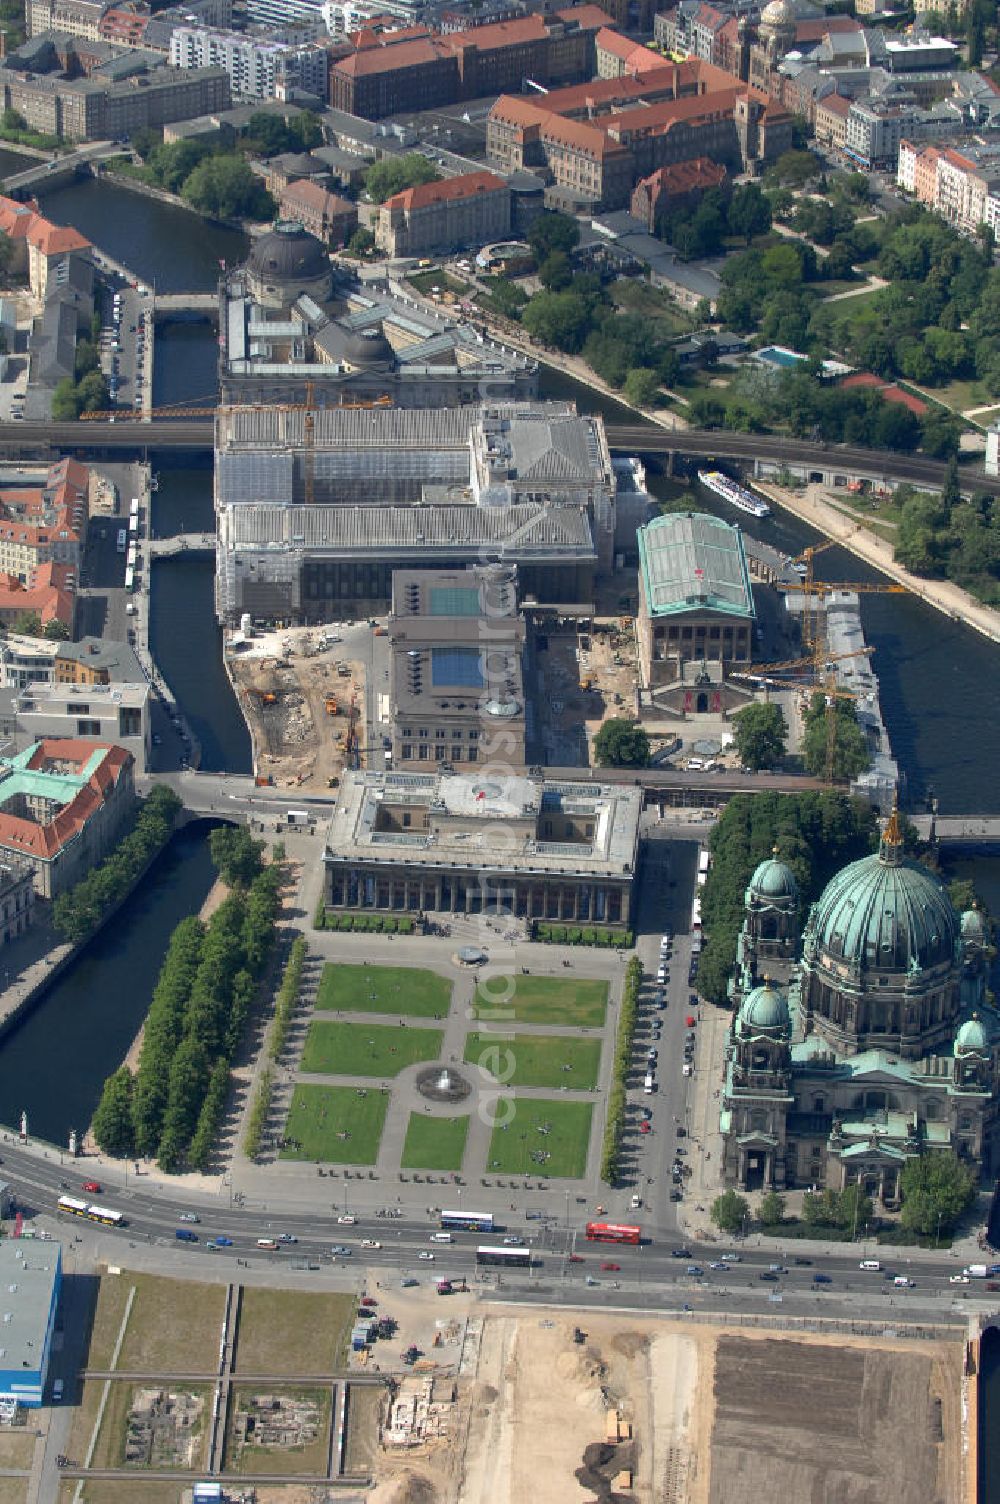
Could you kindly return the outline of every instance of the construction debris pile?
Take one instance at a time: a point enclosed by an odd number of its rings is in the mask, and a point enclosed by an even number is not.
[[[286,1449],[302,1448],[316,1441],[320,1431],[320,1408],[315,1398],[305,1395],[279,1395],[262,1393],[241,1396],[239,1408],[234,1420],[233,1435],[235,1446],[240,1451],[249,1446]]]
[[[143,1467],[169,1466],[190,1469],[196,1465],[195,1454],[199,1430],[199,1422],[205,1407],[204,1397],[197,1394],[156,1389],[140,1389],[135,1393],[127,1421],[124,1460],[127,1465]]]
[[[409,1376],[402,1379],[390,1406],[388,1417],[383,1433],[383,1445],[411,1448],[448,1436],[454,1424],[456,1392],[455,1380],[446,1377],[432,1376],[421,1377]]]

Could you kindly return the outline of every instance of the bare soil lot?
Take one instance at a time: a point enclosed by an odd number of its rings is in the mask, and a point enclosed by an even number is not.
[[[880,1346],[720,1335],[717,1346],[714,1385],[715,1416],[712,1435],[710,1504],[744,1504],[747,1499],[809,1500],[813,1504],[885,1504],[951,1504],[959,1499],[960,1399],[961,1346],[912,1343]]]

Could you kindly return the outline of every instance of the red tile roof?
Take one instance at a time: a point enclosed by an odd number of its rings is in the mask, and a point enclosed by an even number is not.
[[[637,187],[644,188],[656,197],[661,194],[674,195],[688,193],[698,188],[707,189],[721,185],[727,176],[725,167],[706,157],[699,157],[664,166],[640,181]]]
[[[845,119],[849,115],[851,101],[837,94],[830,94],[817,101],[817,111],[822,110]]]
[[[58,811],[51,821],[45,824],[7,814],[0,808],[0,846],[50,860],[72,839],[78,835],[106,800],[108,795],[134,760],[130,752],[113,744],[70,739],[54,739],[39,742],[27,765],[32,771],[44,772],[50,763],[75,763],[80,772],[96,751],[104,751],[105,755],[87,782],[72,799]]]
[[[481,170],[446,179],[419,185],[400,191],[385,200],[384,207],[405,209],[410,211],[435,203],[454,201],[473,197],[478,194],[502,190],[506,188],[505,182],[491,171]]]
[[[597,48],[624,61],[636,50],[636,44],[633,40],[622,35],[616,31],[605,27],[599,30],[596,37],[596,44]]]
[[[615,24],[611,16],[606,13],[596,4],[585,3],[577,6],[572,6],[557,10],[555,14],[557,18],[583,28],[596,31],[604,27],[613,28]]]
[[[344,76],[361,77],[440,61],[447,56],[441,45],[445,39],[433,39],[426,36],[390,45],[391,37],[378,38],[375,45],[368,46],[335,63],[331,71]]]
[[[65,254],[75,250],[86,250],[91,248],[91,243],[72,226],[55,225],[38,215],[28,232],[29,243],[45,255]]]

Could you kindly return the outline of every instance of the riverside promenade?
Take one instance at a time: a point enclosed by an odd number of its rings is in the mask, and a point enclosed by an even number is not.
[[[1000,612],[978,602],[967,592],[949,581],[921,578],[894,561],[892,546],[855,518],[824,498],[828,488],[810,484],[803,493],[754,479],[754,488],[777,505],[795,515],[898,583],[927,604],[954,620],[963,622],[993,642],[1000,643]]]

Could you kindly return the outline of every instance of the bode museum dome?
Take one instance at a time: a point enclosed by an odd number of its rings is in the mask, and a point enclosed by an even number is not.
[[[850,864],[832,878],[798,930],[800,919],[794,877],[775,855],[758,866],[747,888],[745,916],[731,992],[735,1006],[721,1106],[725,1183],[747,1189],[800,1186],[841,1189],[854,1180],[885,1206],[898,1204],[900,1172],[908,1157],[927,1147],[951,1150],[979,1168],[995,1171],[997,1161],[995,1092],[1000,1081],[1000,1022],[985,997],[989,935],[976,910],[960,916],[935,872],[905,856],[899,820],[894,809],[883,832],[878,853]]]

